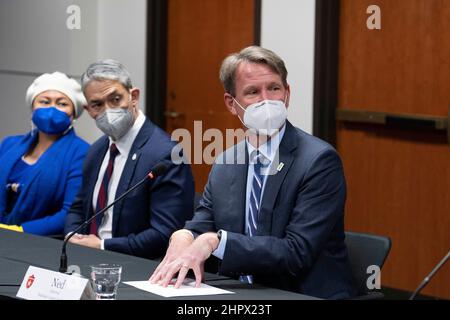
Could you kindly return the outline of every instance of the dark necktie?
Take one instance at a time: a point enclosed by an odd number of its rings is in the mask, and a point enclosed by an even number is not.
[[[101,183],[98,194],[96,208],[96,212],[98,212],[106,207],[108,203],[108,190],[109,184],[114,168],[114,162],[115,158],[119,153],[117,147],[114,143],[110,145],[109,154],[109,159],[108,164]],[[100,226],[102,221],[103,215],[100,215],[93,219],[90,225],[90,234],[94,234],[97,235],[99,226]]]

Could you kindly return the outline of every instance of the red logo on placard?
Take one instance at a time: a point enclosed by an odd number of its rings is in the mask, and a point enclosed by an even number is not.
[[[34,274],[33,276],[32,274],[28,279],[26,284],[26,288],[28,289],[33,285],[35,278]]]

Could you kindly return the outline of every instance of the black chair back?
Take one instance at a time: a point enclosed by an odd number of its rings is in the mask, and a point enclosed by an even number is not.
[[[352,232],[345,232],[346,238],[345,242],[347,246],[350,262],[353,274],[358,287],[359,293],[363,295],[368,293],[367,280],[371,273],[368,274],[368,267],[373,265],[377,266],[381,269],[390,251],[391,245],[391,239],[388,237],[364,233]]]

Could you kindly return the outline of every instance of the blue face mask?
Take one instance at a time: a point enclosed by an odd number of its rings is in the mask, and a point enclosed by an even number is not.
[[[50,134],[59,134],[64,133],[71,126],[71,122],[70,118],[66,113],[59,110],[55,107],[48,107],[44,108],[39,108],[34,111],[32,117],[33,122],[39,130],[45,133]]]

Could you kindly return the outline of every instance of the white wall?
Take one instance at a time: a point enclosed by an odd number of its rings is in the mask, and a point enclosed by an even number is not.
[[[0,139],[7,135],[22,133],[29,130],[31,114],[29,108],[25,104],[25,91],[34,78],[41,73],[59,70],[79,78],[89,63],[101,58],[113,58],[123,62],[130,71],[134,85],[142,88],[141,108],[144,109],[145,94],[146,50],[146,0],[141,0],[0,0]],[[261,45],[277,52],[285,61],[289,72],[288,79],[291,86],[291,105],[289,109],[289,120],[306,131],[312,133],[315,0],[262,0]],[[76,125],[77,132],[89,142],[93,142],[101,133],[85,112]],[[71,4],[78,4],[81,9],[81,30],[68,30],[66,26],[67,8]]]
[[[291,88],[291,95],[288,119],[294,124],[307,132],[312,133],[313,123],[313,101],[314,65],[315,21],[315,0],[262,0],[261,35],[261,46],[268,48],[275,52],[282,57],[286,64],[288,71],[288,82]]]
[[[31,110],[25,103],[25,94],[28,87],[37,76],[45,72],[62,71],[78,79],[89,64],[100,58],[115,58],[124,63],[130,71],[135,86],[145,89],[146,21],[146,0],[0,0],[0,9],[0,140],[9,135],[24,133],[30,129]],[[92,144],[101,134],[88,114],[84,113],[75,125],[78,134]],[[81,30],[69,30],[66,25],[66,21],[69,16],[66,12],[67,6],[77,4],[81,10]],[[143,96],[141,101],[145,101]]]
[[[144,112],[145,104],[145,89],[146,67],[146,40],[147,18],[147,4],[146,0],[98,0],[98,32],[97,53],[98,58],[110,58],[115,59],[123,63],[129,71],[132,79],[133,85],[141,89],[140,107]]]
[[[0,112],[0,139],[8,135],[24,133],[30,129],[31,119],[31,108],[25,102],[25,94],[28,87],[38,75],[47,72],[60,71],[68,74],[79,80],[81,74],[88,63],[96,59],[97,53],[95,48],[97,27],[97,4],[90,0],[80,0],[75,2],[82,8],[81,17],[81,30],[69,30],[66,25],[67,14],[65,9],[75,1],[63,0],[15,0],[13,1],[0,1],[0,95],[1,99]],[[82,115],[75,127],[84,138],[94,138],[86,125],[87,115]]]

